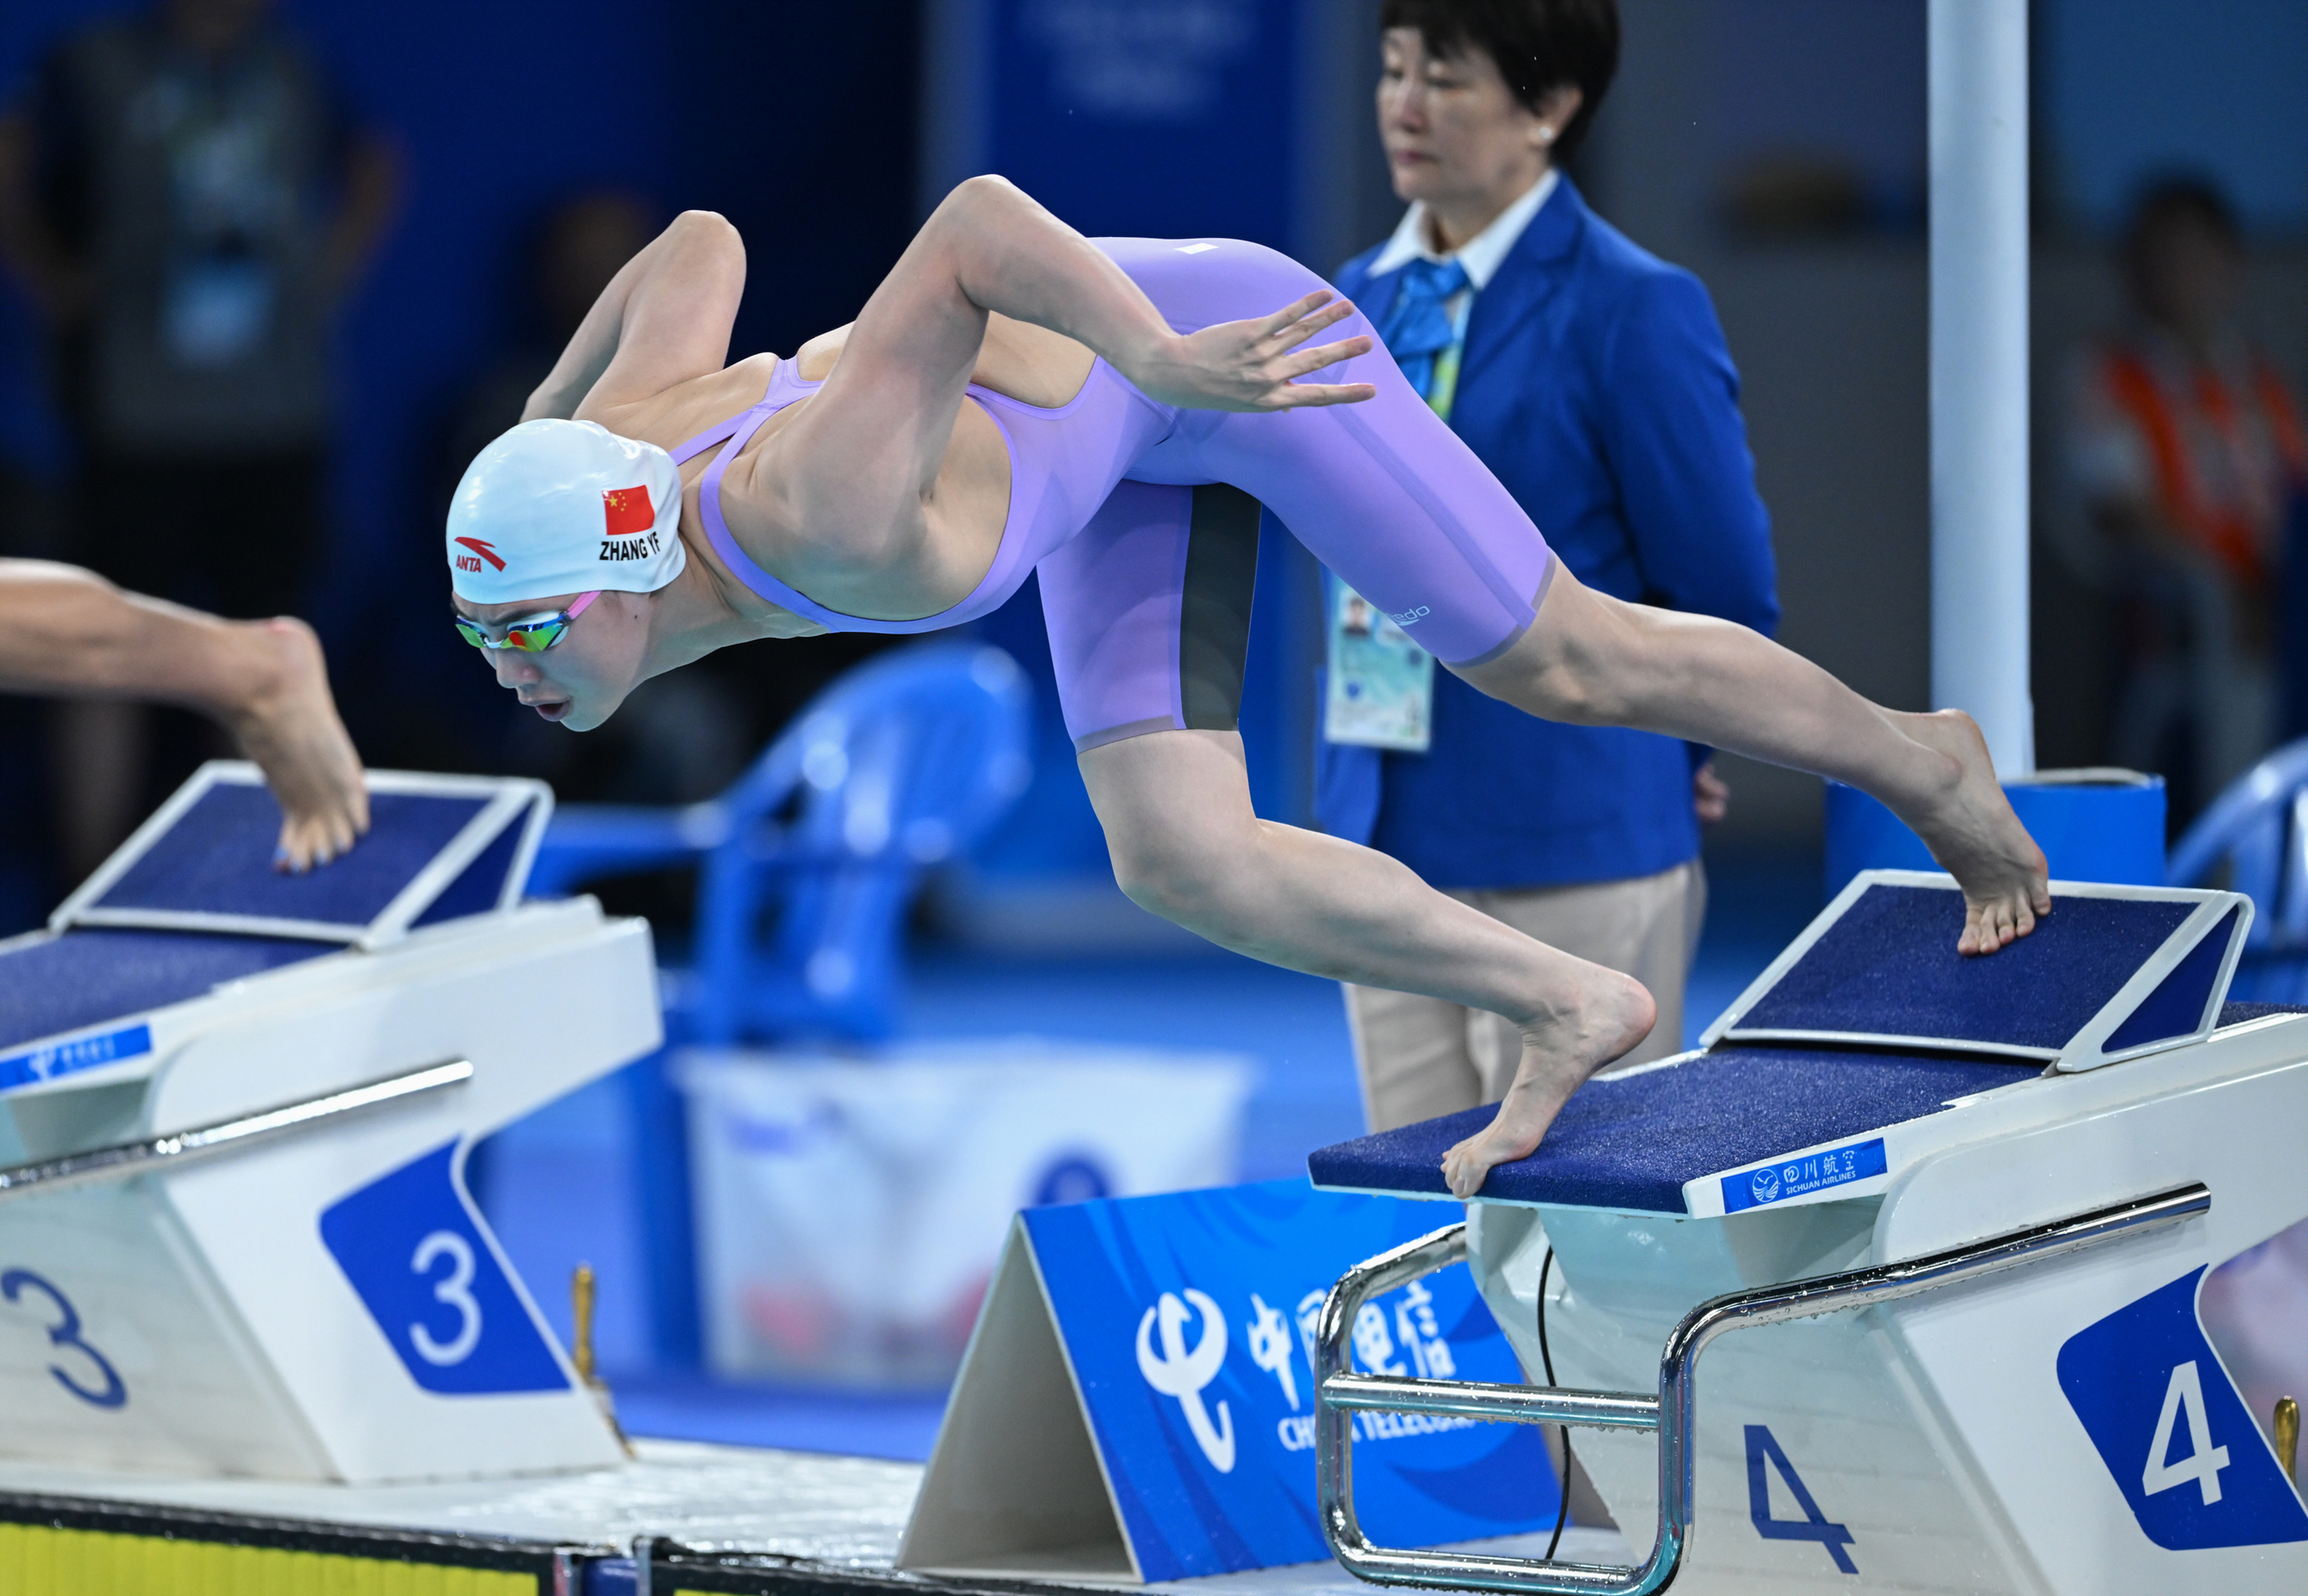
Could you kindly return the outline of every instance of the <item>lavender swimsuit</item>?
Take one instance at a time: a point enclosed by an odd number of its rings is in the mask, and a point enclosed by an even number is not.
[[[721,444],[701,485],[706,535],[730,571],[763,597],[832,630],[909,634],[958,625],[991,613],[1038,570],[1064,715],[1078,750],[1168,728],[1234,730],[1254,571],[1255,519],[1228,511],[1226,496],[1194,493],[1201,485],[1228,484],[1266,505],[1321,562],[1447,665],[1475,665],[1504,650],[1527,629],[1554,565],[1541,535],[1505,489],[1414,391],[1383,348],[1320,373],[1312,381],[1375,383],[1378,397],[1362,404],[1253,414],[1184,409],[1151,401],[1100,358],[1067,406],[1042,409],[973,384],[967,392],[1002,432],[1012,460],[1011,502],[1000,545],[985,579],[960,604],[933,616],[891,622],[831,612],[761,570],[729,536],[719,502],[724,468],[768,416],[815,391],[780,362],[761,403],[681,446],[676,462]],[[1323,284],[1314,273],[1267,247],[1236,240],[1094,239],[1138,285],[1176,331],[1269,314]],[[1359,313],[1322,334],[1324,342],[1373,330]]]

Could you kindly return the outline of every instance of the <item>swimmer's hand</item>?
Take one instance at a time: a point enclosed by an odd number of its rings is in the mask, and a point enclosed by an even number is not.
[[[1172,335],[1131,362],[1122,373],[1152,399],[1184,408],[1252,412],[1361,402],[1376,397],[1376,386],[1368,382],[1332,384],[1298,382],[1295,379],[1372,351],[1375,340],[1367,334],[1311,348],[1299,348],[1318,332],[1353,314],[1355,307],[1328,290],[1319,290],[1266,318],[1213,324],[1190,335]]]
[[[223,716],[249,758],[260,767],[284,814],[275,861],[278,868],[297,873],[341,855],[369,826],[369,810],[361,762],[334,707],[322,649],[309,625],[285,616],[234,629],[254,656],[251,690]]]

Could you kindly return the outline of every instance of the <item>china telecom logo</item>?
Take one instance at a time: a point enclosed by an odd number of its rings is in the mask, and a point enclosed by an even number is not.
[[[1227,1351],[1228,1328],[1216,1302],[1203,1291],[1188,1287],[1183,1296],[1163,1291],[1156,1307],[1146,1309],[1137,1329],[1135,1349],[1140,1373],[1156,1392],[1176,1400],[1202,1453],[1220,1473],[1231,1472],[1236,1458],[1235,1433],[1227,1403],[1221,1400],[1215,1404],[1216,1422],[1200,1394],[1218,1375]],[[1185,1345],[1185,1326],[1197,1313],[1201,1318],[1201,1334],[1190,1351]],[[1154,1348],[1158,1325],[1160,1351]]]

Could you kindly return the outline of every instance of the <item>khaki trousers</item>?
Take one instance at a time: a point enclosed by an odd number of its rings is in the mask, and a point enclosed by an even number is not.
[[[1641,1062],[1681,1052],[1684,987],[1706,908],[1704,870],[1697,859],[1656,875],[1600,883],[1516,890],[1454,891],[1449,895],[1557,949],[1631,975],[1650,991],[1659,1009],[1657,1025],[1624,1062]],[[1344,991],[1369,1130],[1383,1130],[1501,1100],[1513,1078],[1522,1051],[1517,1028],[1502,1017],[1435,999],[1345,983]]]

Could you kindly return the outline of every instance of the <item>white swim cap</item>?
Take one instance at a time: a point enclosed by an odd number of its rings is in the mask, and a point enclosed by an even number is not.
[[[678,528],[683,488],[677,467],[663,448],[615,434],[592,422],[542,419],[521,423],[495,440],[475,458],[459,484],[447,517],[446,546],[455,595],[471,604],[494,605],[598,589],[647,593],[668,585],[683,571],[687,559]]]

